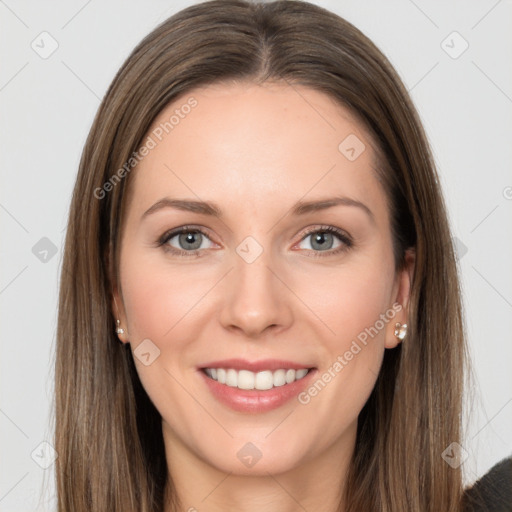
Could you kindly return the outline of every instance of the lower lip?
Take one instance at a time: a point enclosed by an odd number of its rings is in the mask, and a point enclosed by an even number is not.
[[[312,377],[315,373],[317,369],[311,369],[306,376],[289,384],[272,388],[268,390],[244,390],[222,384],[209,377],[200,369],[199,372],[212,394],[222,403],[234,410],[239,412],[256,413],[266,412],[280,407],[295,397],[307,387]]]

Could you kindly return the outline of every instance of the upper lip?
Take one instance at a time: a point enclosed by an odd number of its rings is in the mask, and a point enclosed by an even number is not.
[[[209,368],[220,368],[240,370],[246,370],[254,372],[267,370],[290,369],[309,369],[314,367],[311,365],[307,365],[288,360],[268,359],[257,361],[250,361],[238,358],[234,358],[232,359],[228,359],[209,362],[199,367],[200,369]]]

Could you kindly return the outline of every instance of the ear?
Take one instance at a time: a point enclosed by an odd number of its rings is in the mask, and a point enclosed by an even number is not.
[[[129,335],[127,325],[123,299],[118,287],[119,279],[113,261],[113,254],[114,254],[112,242],[110,242],[104,256],[106,263],[107,272],[109,277],[109,283],[111,290],[111,309],[114,320],[115,328],[115,333],[121,342],[125,343],[129,342]],[[124,333],[117,333],[117,327],[124,329]],[[117,320],[119,320],[119,324],[117,324]]]
[[[393,290],[392,308],[396,313],[395,317],[387,324],[385,343],[385,348],[394,348],[402,341],[395,336],[395,324],[399,323],[403,325],[408,323],[408,315],[411,290],[415,267],[416,253],[414,247],[406,250],[404,258],[404,263],[403,267],[397,274]]]
[[[123,329],[125,333],[116,333],[116,334],[121,342],[125,343],[129,342],[129,335],[127,327],[126,316],[124,308],[124,304],[122,296],[119,292],[117,285],[114,285],[112,293],[112,301],[111,305],[112,309],[112,313],[114,317],[116,328],[119,327]],[[119,324],[117,324],[117,320],[119,320]]]

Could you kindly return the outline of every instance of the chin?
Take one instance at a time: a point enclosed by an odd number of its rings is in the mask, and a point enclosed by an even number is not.
[[[220,471],[234,475],[243,476],[255,476],[268,477],[269,474],[274,475],[285,473],[297,469],[301,464],[301,459],[294,453],[294,457],[279,451],[272,453],[264,453],[253,448],[249,448],[244,455],[239,456],[236,452],[230,457],[219,459],[218,457],[214,460],[209,460],[208,463]],[[248,455],[249,452],[253,452],[253,455]]]
[[[204,462],[222,472],[245,476],[265,476],[283,473],[297,469],[305,462],[306,453],[304,443],[298,441],[305,438],[299,435],[296,440],[289,437],[286,443],[277,438],[273,440],[262,435],[260,439],[258,436],[242,436],[231,439],[225,443],[218,443],[212,442],[211,446],[206,447],[201,458]]]

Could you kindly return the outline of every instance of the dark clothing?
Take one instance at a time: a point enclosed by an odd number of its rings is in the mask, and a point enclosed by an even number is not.
[[[493,468],[469,488],[465,490],[463,501],[463,512],[512,512],[512,457],[509,457],[496,464]]]

